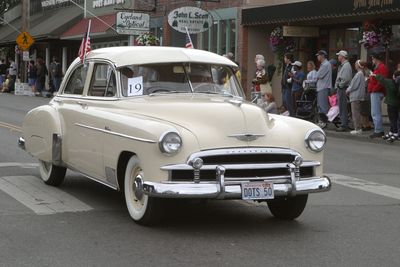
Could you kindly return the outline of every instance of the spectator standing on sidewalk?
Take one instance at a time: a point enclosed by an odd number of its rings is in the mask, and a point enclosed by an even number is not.
[[[1,59],[0,64],[0,85],[5,81],[7,73],[7,66],[4,59]]]
[[[354,76],[350,83],[349,87],[346,89],[346,93],[349,95],[349,99],[351,104],[352,116],[354,126],[354,130],[349,133],[354,134],[362,134],[361,111],[361,104],[365,97],[365,68],[368,63],[357,60],[355,64],[355,68],[357,72]]]
[[[9,92],[11,92],[15,90],[15,84],[17,76],[17,66],[13,59],[11,58],[9,58],[10,66],[9,64],[8,74],[10,75]]]
[[[37,60],[37,66],[36,64],[37,69],[36,92],[37,97],[42,95],[45,88],[46,75],[48,75],[48,71],[43,59],[44,58],[38,57]]]
[[[369,136],[371,138],[381,137],[384,135],[384,131],[382,123],[381,103],[385,93],[385,89],[383,85],[379,83],[379,82],[376,78],[377,75],[380,75],[387,79],[389,73],[387,68],[383,62],[383,54],[374,53],[372,56],[372,62],[374,66],[374,70],[369,78],[368,85],[368,92],[370,93],[371,105],[371,114],[373,119],[374,125],[374,133]]]
[[[319,50],[316,55],[318,60],[321,64],[319,69],[317,73],[317,101],[318,111],[320,118],[319,127],[324,128],[328,121],[326,114],[328,113],[329,107],[329,103],[328,98],[330,91],[332,87],[332,69],[331,65],[327,59],[328,53],[323,50]]]
[[[350,64],[348,60],[348,54],[346,50],[341,50],[336,54],[340,63],[337,76],[334,87],[337,93],[337,97],[339,109],[339,115],[341,123],[340,127],[336,131],[340,132],[344,132],[349,130],[348,123],[348,113],[347,100],[346,91],[352,79],[352,69]]]
[[[49,91],[50,94],[54,94],[53,93],[58,91],[61,83],[63,73],[62,72],[62,68],[61,64],[56,56],[53,56],[53,61],[50,65],[49,67],[50,69],[50,78],[52,82],[52,87]]]
[[[34,60],[30,60],[29,62],[28,69],[28,83],[30,87],[31,85],[31,89],[33,93],[36,93],[36,88],[37,72],[37,68],[36,68]]]
[[[292,63],[294,60],[294,55],[290,53],[286,53],[284,56],[284,62],[285,64],[283,72],[281,84],[282,88],[282,103],[288,112],[289,111],[290,116],[293,116],[294,114],[292,100],[292,79],[289,75],[289,73],[292,73],[293,67]]]
[[[387,109],[390,125],[390,129],[388,133],[383,136],[382,135],[383,139],[392,142],[398,139],[399,135],[399,129],[398,125],[399,117],[400,97],[398,89],[398,84],[400,77],[400,72],[396,71],[393,76],[393,79],[385,79],[382,75],[378,74],[375,78],[384,86],[386,91],[386,95],[383,102],[387,104]],[[396,81],[397,79],[397,85]]]
[[[294,111],[296,111],[297,107],[297,101],[300,100],[303,90],[303,82],[305,78],[305,74],[302,70],[302,63],[299,61],[295,61],[293,64],[293,68],[294,72],[293,73],[289,73],[289,75],[292,79],[292,100]]]

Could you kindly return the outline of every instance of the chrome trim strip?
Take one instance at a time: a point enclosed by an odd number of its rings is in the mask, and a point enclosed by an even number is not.
[[[287,163],[267,163],[265,164],[224,164],[223,167],[228,170],[253,169],[268,169],[283,168],[287,168]],[[169,165],[163,166],[162,165],[161,170],[167,170],[165,171],[174,170],[194,170],[194,169],[191,165],[185,164],[175,164],[173,165]],[[320,166],[321,164],[320,162],[316,161],[305,161],[299,166],[302,167],[311,167]],[[217,166],[221,166],[219,165],[216,164],[212,165],[204,165],[199,169],[202,170],[215,170]]]
[[[225,177],[225,180],[233,183],[234,182],[244,182],[257,181],[272,180],[276,181],[277,180],[288,181],[291,179],[290,175],[284,176],[265,176],[247,177]]]
[[[241,199],[241,185],[234,185],[218,184],[223,182],[222,179],[217,182],[199,183],[197,184],[188,182],[176,183],[162,182],[158,183],[152,182],[144,182],[143,187],[143,192],[150,196],[168,198],[210,198]],[[296,188],[295,193],[297,195],[329,191],[331,188],[331,180],[327,177],[311,177],[313,178],[297,181],[295,181],[295,186],[294,188],[291,183],[280,184],[276,183],[274,185],[274,196],[292,196],[295,187]]]
[[[257,154],[255,153],[264,154],[289,154],[295,156],[300,155],[299,153],[295,151],[290,149],[280,148],[276,148],[254,147],[245,147],[243,148],[221,149],[211,150],[207,150],[196,152],[190,155],[187,161],[188,165],[194,158],[199,157],[208,156],[227,155],[248,154]]]
[[[157,141],[146,139],[135,137],[119,133],[111,131],[112,130],[102,129],[98,128],[81,124],[79,123],[75,123],[75,125],[81,127],[93,130],[102,132],[108,134],[117,136],[133,140],[138,141],[149,143],[157,143]]]
[[[241,141],[253,141],[261,137],[265,136],[265,134],[256,134],[248,133],[245,133],[241,134],[236,134],[228,135],[228,137],[234,137]]]

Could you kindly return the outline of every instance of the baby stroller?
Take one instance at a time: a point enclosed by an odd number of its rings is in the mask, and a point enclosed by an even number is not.
[[[300,100],[296,101],[297,105],[297,107],[295,111],[295,116],[298,118],[306,120],[312,122],[316,123],[318,120],[317,98],[316,83],[317,82],[307,82],[307,80],[304,84],[304,89],[302,94]]]

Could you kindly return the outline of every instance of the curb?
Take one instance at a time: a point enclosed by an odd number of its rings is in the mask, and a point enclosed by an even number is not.
[[[364,132],[360,135],[353,135],[348,132],[336,132],[335,130],[329,129],[323,129],[326,134],[328,138],[331,137],[344,139],[353,140],[364,142],[379,144],[391,146],[400,147],[400,141],[398,140],[392,143],[390,143],[386,141],[381,138],[376,138],[372,139],[368,136],[374,132],[372,131],[368,131]]]

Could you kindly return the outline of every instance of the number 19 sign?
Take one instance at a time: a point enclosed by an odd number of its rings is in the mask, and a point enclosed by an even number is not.
[[[137,77],[131,78],[128,79],[128,91],[127,95],[130,96],[134,96],[143,95],[143,77],[141,76]]]

